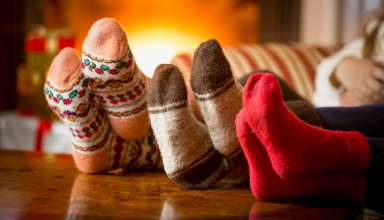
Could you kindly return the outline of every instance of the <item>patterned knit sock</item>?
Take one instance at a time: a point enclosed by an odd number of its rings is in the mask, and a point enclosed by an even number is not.
[[[90,86],[95,94],[99,103],[101,104],[106,112],[113,129],[120,137],[126,140],[135,140],[140,139],[146,135],[149,127],[146,98],[146,89],[147,79],[140,70],[136,64],[128,44],[126,34],[116,20],[107,18],[96,21],[91,28],[84,42],[83,47],[81,68],[85,76],[90,78]]]
[[[258,74],[251,77],[244,88],[243,101],[246,114],[246,118],[249,125],[259,138],[261,142],[265,147],[272,162],[272,166],[279,175],[284,178],[322,173],[348,173],[358,175],[363,175],[367,169],[369,158],[369,147],[366,139],[360,132],[351,132],[331,131],[327,130],[307,124],[295,116],[284,104],[278,82],[273,75],[263,74]]]
[[[200,45],[194,54],[191,77],[191,84],[193,92],[205,121],[211,138],[214,145],[215,149],[228,158],[232,172],[234,173],[230,174],[234,179],[231,181],[248,182],[248,172],[245,160],[236,136],[235,123],[235,119],[237,112],[242,108],[242,95],[241,86],[236,83],[233,77],[230,66],[223,53],[222,49],[216,40],[208,40]]]
[[[275,171],[272,166],[274,160],[272,158],[272,163],[265,149],[256,135],[249,126],[246,118],[248,113],[243,110],[238,113],[236,120],[236,125],[237,135],[241,144],[244,153],[248,162],[250,173],[250,182],[251,190],[256,199],[267,201],[286,201],[290,202],[299,201],[322,202],[327,201],[327,203],[332,202],[347,202],[360,204],[363,202],[365,186],[365,179],[364,175],[352,175],[325,173],[314,175],[308,175],[298,176],[293,179],[285,179],[280,177]]]
[[[136,141],[126,142],[120,138],[113,132],[105,114],[102,108],[94,101],[94,97],[88,89],[89,79],[83,76],[80,69],[80,62],[74,50],[70,48],[66,48],[61,51],[53,61],[48,72],[47,78],[44,89],[47,101],[50,107],[66,125],[70,130],[72,134],[73,154],[75,162],[79,170],[86,173],[98,173],[117,168],[126,168],[130,169],[141,168],[156,168],[161,166],[161,161],[156,144],[152,141],[154,137],[150,134],[146,137]],[[148,157],[148,152],[151,153]]]
[[[187,91],[182,76],[177,67],[170,65],[160,65],[156,70],[149,86],[148,95],[148,102],[151,125],[158,143],[163,161],[165,171],[169,177],[179,184],[189,188],[205,188],[212,187],[222,175],[226,168],[226,162],[218,152],[214,149],[206,127],[195,119],[187,105]]]

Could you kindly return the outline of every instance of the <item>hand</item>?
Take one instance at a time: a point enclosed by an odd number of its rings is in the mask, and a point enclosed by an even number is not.
[[[354,106],[359,106],[359,105],[355,100],[351,98],[351,96],[348,92],[344,91],[342,92],[341,92],[339,96],[340,98],[340,102],[341,106],[351,107]]]
[[[382,64],[378,63],[368,59],[360,59],[349,57],[342,61],[339,65],[336,70],[336,77],[340,82],[342,87],[346,90],[351,102],[357,105],[376,104],[384,102],[384,69]]]

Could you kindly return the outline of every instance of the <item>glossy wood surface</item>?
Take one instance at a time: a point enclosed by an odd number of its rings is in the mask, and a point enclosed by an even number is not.
[[[278,219],[363,219],[362,211],[345,208],[318,207],[296,204],[288,204],[268,203],[255,201],[248,189],[222,189],[201,191],[197,190],[186,190],[177,186],[172,182],[161,172],[137,172],[120,175],[90,175],[80,174],[75,168],[71,157],[67,155],[60,155],[14,152],[0,151],[0,219],[142,219]],[[376,219],[373,214],[370,219]]]

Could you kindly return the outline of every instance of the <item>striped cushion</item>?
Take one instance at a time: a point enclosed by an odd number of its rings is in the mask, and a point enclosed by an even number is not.
[[[281,77],[298,92],[306,98],[311,99],[314,89],[314,83],[316,67],[320,62],[324,58],[330,54],[331,50],[323,48],[314,47],[310,47],[300,44],[269,43],[267,44],[256,44],[242,45],[238,47],[224,48],[224,52],[231,66],[234,75],[237,79],[256,70],[269,70],[274,72]],[[189,75],[192,63],[192,54],[180,54],[173,58],[172,63],[179,67],[184,74]]]

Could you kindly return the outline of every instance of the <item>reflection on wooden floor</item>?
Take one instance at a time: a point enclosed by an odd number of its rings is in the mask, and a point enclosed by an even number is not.
[[[137,172],[120,175],[91,175],[81,174],[75,169],[71,157],[63,155],[39,154],[0,151],[0,219],[118,219],[249,219],[308,219],[312,220],[323,219],[363,219],[362,211],[345,208],[318,207],[296,204],[267,203],[255,201],[248,189],[186,190],[174,184],[162,172]],[[366,213],[367,219],[378,219],[381,217],[374,213]]]

